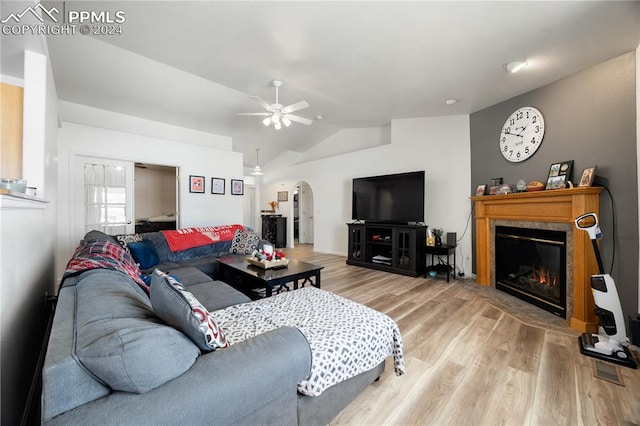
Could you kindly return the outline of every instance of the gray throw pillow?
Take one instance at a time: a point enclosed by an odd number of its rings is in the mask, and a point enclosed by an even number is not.
[[[181,331],[187,336],[203,351],[211,351],[229,346],[224,334],[206,308],[174,278],[156,269],[152,276],[150,297],[153,308],[157,316],[170,325]]]
[[[154,314],[149,299],[129,277],[116,271],[104,270],[99,273],[90,274],[76,285],[77,299],[75,352],[80,363],[98,378],[114,390],[138,393],[145,393],[179,376],[189,369],[200,354],[198,348],[180,332],[166,325]]]

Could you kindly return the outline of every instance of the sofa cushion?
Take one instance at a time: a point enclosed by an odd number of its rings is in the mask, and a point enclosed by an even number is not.
[[[188,291],[174,278],[156,269],[153,274],[151,288],[151,303],[156,314],[168,324],[183,332],[203,351],[210,351],[227,347],[228,343],[223,332],[217,325],[214,319],[207,309]]]
[[[211,312],[235,305],[252,301],[248,296],[225,283],[221,281],[214,281],[206,283],[202,283],[189,286],[188,290]]]
[[[260,238],[255,232],[248,230],[236,230],[233,238],[229,253],[236,254],[250,254],[257,249]]]
[[[148,269],[160,263],[159,257],[154,245],[150,240],[146,239],[138,242],[129,242],[127,246],[131,253],[134,259],[139,265],[140,269]]]
[[[75,354],[80,363],[97,378],[115,390],[139,393],[147,392],[173,379],[188,370],[200,354],[198,348],[180,332],[164,324],[154,313],[149,299],[139,287],[127,276],[110,270],[103,270],[76,284],[77,302]]]
[[[115,235],[115,237],[119,243],[124,247],[122,248],[128,249],[128,244],[134,242],[139,242],[143,240],[142,236],[139,234],[117,234],[119,235]]]

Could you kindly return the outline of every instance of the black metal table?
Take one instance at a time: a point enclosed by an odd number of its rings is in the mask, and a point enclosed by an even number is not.
[[[248,263],[244,257],[236,256],[225,256],[217,259],[219,265],[220,279],[229,284],[244,291],[247,295],[254,296],[251,292],[251,289],[265,287],[265,297],[270,297],[273,293],[274,288],[282,286],[288,289],[287,283],[293,283],[293,290],[306,286],[307,283],[320,289],[321,283],[321,278],[320,271],[325,267],[298,260],[289,259],[289,263],[286,267],[266,269]]]
[[[441,246],[426,246],[426,254],[431,254],[431,267],[435,266],[434,265],[434,255],[439,256],[447,255],[447,261],[446,265],[447,269],[447,282],[449,282],[450,273],[451,269],[449,258],[450,255],[453,254],[453,274],[455,279],[456,263],[456,246],[443,245]],[[427,272],[429,268],[428,266],[425,270],[425,277],[427,276]]]

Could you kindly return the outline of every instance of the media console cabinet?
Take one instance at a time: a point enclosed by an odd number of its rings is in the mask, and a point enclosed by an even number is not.
[[[424,274],[426,262],[425,249],[427,226],[415,225],[357,223],[348,223],[348,229],[349,235],[347,264],[416,277]]]

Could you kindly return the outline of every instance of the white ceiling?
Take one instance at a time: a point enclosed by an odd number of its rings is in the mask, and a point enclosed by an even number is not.
[[[72,36],[49,36],[47,40],[59,99],[233,137],[234,151],[245,153],[245,166],[255,166],[255,147],[261,147],[260,158],[263,164],[284,150],[304,151],[342,128],[388,126],[391,119],[471,113],[638,48],[640,41],[640,2],[598,1],[470,2],[266,1],[210,1],[66,2],[66,9],[125,11],[124,34],[98,37]],[[248,95],[256,95],[272,103],[275,93],[270,81],[275,78],[284,80],[279,102],[286,105],[305,99],[311,106],[298,114],[311,118],[321,114],[324,118],[306,126],[296,123],[280,130],[263,127],[260,117],[237,116],[235,112],[257,112],[262,110]],[[525,71],[511,76],[503,68],[505,62],[526,58],[530,65]],[[445,106],[446,98],[460,101],[452,106]]]

